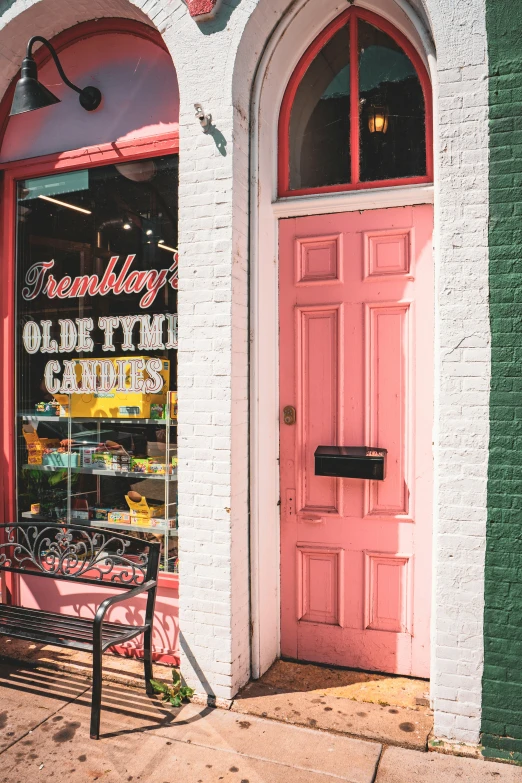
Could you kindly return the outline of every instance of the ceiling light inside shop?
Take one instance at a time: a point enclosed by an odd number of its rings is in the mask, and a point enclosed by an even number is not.
[[[165,245],[163,240],[158,241],[158,248],[166,250],[170,252],[177,252],[177,248],[173,248],[169,246]]]
[[[47,196],[43,195],[39,195],[38,198],[59,205],[79,212],[85,214],[91,214],[93,213],[89,210],[70,203],[66,202]]]
[[[132,226],[129,222],[125,222],[123,225],[123,229],[126,230],[131,230]]]

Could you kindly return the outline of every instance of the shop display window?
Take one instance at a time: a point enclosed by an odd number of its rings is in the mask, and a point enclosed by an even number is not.
[[[177,233],[178,195],[178,157],[172,155],[21,180],[17,184],[16,305],[17,502],[19,518],[129,530],[141,538],[161,540],[163,570],[172,573],[177,572],[177,298],[178,276]]]

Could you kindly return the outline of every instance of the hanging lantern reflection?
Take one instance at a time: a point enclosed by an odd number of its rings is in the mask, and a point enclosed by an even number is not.
[[[388,109],[382,105],[374,105],[369,107],[368,116],[368,126],[370,133],[374,134],[375,133],[386,134],[388,127],[389,116]]]

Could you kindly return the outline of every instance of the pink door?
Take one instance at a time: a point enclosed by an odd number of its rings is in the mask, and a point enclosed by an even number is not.
[[[425,677],[429,676],[432,505],[433,331],[432,206],[419,206],[280,220],[280,395],[281,551],[282,655],[297,659]],[[382,481],[315,476],[313,455],[318,445],[367,446],[388,449],[386,480]],[[295,423],[284,423],[283,409],[288,406],[295,408]]]

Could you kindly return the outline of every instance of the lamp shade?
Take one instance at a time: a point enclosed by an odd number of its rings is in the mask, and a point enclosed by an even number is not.
[[[36,63],[32,57],[26,57],[23,61],[21,71],[21,77],[16,86],[10,116],[16,115],[42,108],[58,103],[60,100],[54,94],[38,81]]]

